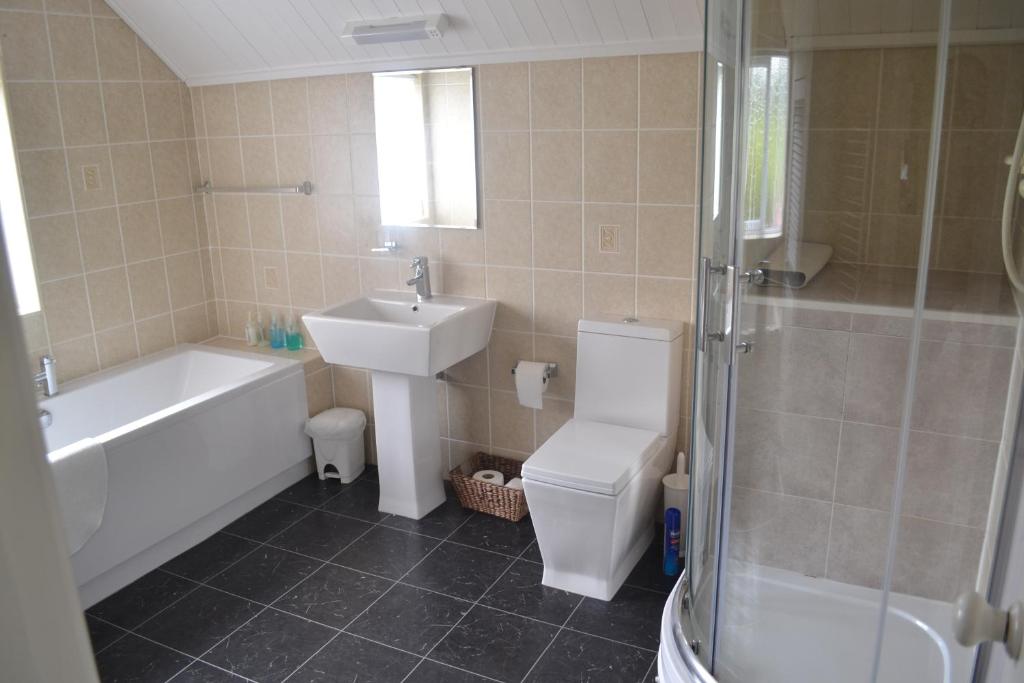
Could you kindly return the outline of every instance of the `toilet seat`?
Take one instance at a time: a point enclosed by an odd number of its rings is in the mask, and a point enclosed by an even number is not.
[[[568,421],[527,460],[522,469],[524,479],[605,495],[618,495],[630,481],[660,449],[664,438],[657,432],[575,418]]]

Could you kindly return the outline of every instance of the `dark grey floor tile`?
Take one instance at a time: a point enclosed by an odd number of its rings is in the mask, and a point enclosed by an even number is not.
[[[327,511],[348,516],[375,523],[384,519],[388,514],[378,511],[379,501],[379,485],[376,481],[368,480],[358,480],[345,488],[343,492],[326,503],[323,507]]]
[[[340,565],[394,579],[399,579],[426,556],[438,543],[436,539],[383,527],[376,527],[353,543],[330,560]]]
[[[644,679],[643,683],[656,683],[658,674],[657,663],[657,658],[655,658],[651,665],[645,678]]]
[[[431,659],[509,683],[519,683],[552,640],[558,631],[557,627],[494,610],[478,605],[438,644],[430,654]]]
[[[207,582],[211,586],[265,604],[271,603],[296,584],[314,572],[322,563],[317,560],[269,546],[263,546]]]
[[[100,680],[104,683],[150,683],[166,681],[191,662],[192,658],[141,638],[132,634],[128,634],[97,655],[96,662]]]
[[[455,532],[450,540],[480,548],[517,556],[528,547],[535,537],[529,516],[519,523],[515,523],[485,514],[476,514]]]
[[[172,648],[197,657],[216,644],[236,628],[259,612],[262,607],[254,603],[207,587],[201,586],[139,628],[137,633]]]
[[[418,657],[347,634],[340,634],[289,679],[290,683],[393,683],[402,681],[419,661]]]
[[[334,627],[343,628],[386,591],[393,582],[334,565],[325,565],[275,602],[273,607]]]
[[[319,511],[313,511],[306,517],[273,540],[272,545],[328,561],[350,543],[367,531],[372,526],[364,522]]]
[[[217,668],[201,661],[196,661],[186,669],[173,678],[169,683],[242,683],[245,679]]]
[[[655,655],[651,652],[586,635],[562,630],[525,681],[529,683],[563,683],[570,680],[576,683],[641,683]]]
[[[480,601],[485,605],[555,624],[562,625],[583,598],[579,595],[541,585],[543,566],[520,559],[511,567]]]
[[[655,538],[647,549],[625,581],[625,585],[649,589],[666,593],[670,593],[680,575],[668,577],[663,573],[663,540],[657,533]]]
[[[607,602],[586,597],[567,624],[569,628],[628,644],[656,651],[659,643],[660,619],[667,596],[654,592],[625,586],[618,591],[613,600]]]
[[[404,578],[403,582],[475,602],[489,588],[513,561],[509,557],[478,549],[445,542],[418,565]]]
[[[264,542],[282,531],[310,512],[308,508],[296,505],[277,499],[271,499],[250,511],[223,529],[223,531],[260,542]]]
[[[87,613],[127,629],[133,629],[141,623],[169,605],[196,587],[197,583],[156,570],[144,576],[88,609]]]
[[[451,491],[449,496],[443,504],[418,521],[395,515],[388,516],[381,524],[394,528],[430,536],[436,538],[446,538],[468,519],[473,514],[472,510],[464,509]]]
[[[479,683],[489,681],[486,678],[442,664],[428,660],[424,660],[405,681],[405,683]]]
[[[329,478],[321,481],[315,472],[290,487],[276,496],[276,498],[297,504],[315,507],[319,507],[342,492],[347,485],[343,484],[337,479]]]
[[[520,557],[522,559],[538,563],[542,563],[542,557],[540,551],[539,545],[535,540]]]
[[[92,648],[94,652],[98,652],[125,635],[126,631],[118,627],[86,614],[86,622]]]
[[[237,674],[264,682],[280,682],[301,665],[336,634],[334,630],[272,609],[268,609],[235,632],[204,656],[204,660]]]
[[[396,585],[345,630],[352,633],[410,652],[422,655],[429,651],[468,610],[472,604],[409,586]]]
[[[226,534],[217,533],[195,546],[164,564],[161,568],[171,573],[201,582],[207,580],[256,548],[259,544],[253,541]]]
[[[375,465],[367,464],[362,474],[357,479],[357,481],[372,481],[376,482],[379,481],[378,472],[378,467]]]

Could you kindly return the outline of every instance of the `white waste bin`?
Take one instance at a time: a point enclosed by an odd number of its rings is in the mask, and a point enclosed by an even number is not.
[[[306,420],[305,433],[313,439],[315,458],[319,479],[336,478],[343,483],[349,483],[358,477],[364,469],[365,463],[363,433],[366,423],[365,414],[360,410],[348,408],[332,408]],[[335,471],[324,471],[327,465],[332,465]]]

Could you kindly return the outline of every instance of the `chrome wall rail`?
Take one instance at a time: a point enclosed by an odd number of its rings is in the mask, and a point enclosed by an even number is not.
[[[307,180],[298,185],[292,186],[270,187],[251,187],[247,188],[237,187],[213,187],[208,180],[195,188],[196,192],[205,194],[224,193],[228,193],[237,194],[241,193],[252,194],[299,194],[310,195],[314,192],[312,182]]]

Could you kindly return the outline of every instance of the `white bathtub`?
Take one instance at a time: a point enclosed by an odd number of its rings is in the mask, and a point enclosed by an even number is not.
[[[757,567],[755,572],[731,575],[725,627],[719,644],[724,655],[713,678],[721,683],[793,683],[827,681],[834,683],[860,683],[870,679],[879,617],[881,591],[764,567]],[[923,683],[953,683],[970,680],[974,662],[974,649],[960,647],[952,637],[952,604],[898,593],[890,594],[882,660],[878,678],[881,683],[916,681]],[[681,581],[667,602],[662,619],[661,642],[658,664],[662,683],[696,683],[702,679],[690,673],[684,661],[683,641],[679,618]]]
[[[57,396],[42,401],[39,406],[52,414],[52,424],[43,431],[50,452],[90,436],[104,445],[108,472],[107,503],[100,528],[71,559],[84,607],[95,603],[206,537],[310,472],[311,443],[301,430],[308,412],[302,363],[277,356],[250,354],[197,345],[182,345],[119,368],[67,384]]]

